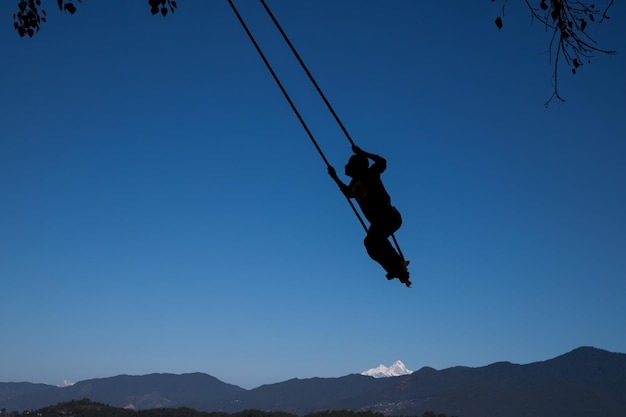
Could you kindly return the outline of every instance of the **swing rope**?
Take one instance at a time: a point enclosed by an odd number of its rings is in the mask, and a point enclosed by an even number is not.
[[[260,0],[261,3],[269,16],[287,44],[295,57],[322,99],[330,112],[352,146],[354,147],[355,143],[339,117],[321,89],[315,79],[302,59],[285,32],[264,0]],[[391,236],[399,254],[403,260],[405,259],[394,234],[392,234]],[[359,215],[359,221],[360,219],[362,224],[363,222]],[[367,228],[365,228],[365,229],[367,233]],[[352,202],[348,199],[350,203]]]
[[[332,167],[321,149],[312,133],[306,124],[300,113],[295,105],[275,72],[268,61],[257,42],[245,23],[242,17],[231,0],[228,1],[236,16],[267,68],[297,117],[305,131],[314,145],[319,154],[328,168]],[[361,216],[350,199],[346,195],[346,199],[366,232],[368,231],[367,227]]]
[[[260,0],[260,1],[276,27],[298,61],[327,107],[330,112],[344,133],[351,145],[356,145],[345,127],[323,92],[300,56],[277,20],[269,8],[264,0]]]
[[[227,0],[241,25],[257,51],[281,91],[307,134],[321,157],[328,168],[332,168],[312,133],[275,72],[239,13],[232,0]],[[332,115],[344,133],[351,145],[355,146],[354,142],[340,119],[302,59],[264,0],[259,0],[263,6],[278,30],[305,72]],[[350,199],[344,195],[347,201],[366,233],[368,229],[360,214]],[[399,255],[403,260],[405,259],[394,234],[391,234],[392,238]]]

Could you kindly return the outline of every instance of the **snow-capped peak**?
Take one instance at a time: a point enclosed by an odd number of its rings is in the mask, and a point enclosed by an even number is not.
[[[370,369],[361,373],[362,375],[371,376],[375,378],[391,377],[411,374],[413,372],[406,368],[406,367],[401,360],[398,360],[389,367],[382,365],[382,364],[375,368]]]

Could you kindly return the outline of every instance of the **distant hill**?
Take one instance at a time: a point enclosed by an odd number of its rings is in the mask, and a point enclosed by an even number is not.
[[[43,385],[41,384],[28,384],[0,383],[0,392],[14,392],[13,396],[0,399],[0,408],[19,411],[36,409],[66,401],[88,398],[93,401],[104,403],[116,407],[125,407],[137,409],[189,407],[199,410],[219,409],[223,407],[222,399],[234,398],[247,392],[243,388],[222,382],[216,378],[202,373],[193,373],[184,375],[164,374],[153,374],[142,376],[130,376],[126,375],[81,381],[71,386],[61,387],[46,386],[50,388],[34,390],[26,385]],[[22,394],[17,393],[20,387],[26,387]]]
[[[0,383],[0,405],[7,401],[10,401],[16,398],[25,397],[34,394],[56,391],[57,387],[45,384],[36,384],[25,382],[19,383]]]
[[[222,411],[233,413],[248,409],[288,412],[299,415],[326,410],[345,410],[381,412],[388,415],[421,415],[428,410],[461,417],[626,417],[626,354],[609,352],[591,347],[583,347],[550,360],[523,365],[501,362],[478,368],[456,367],[438,371],[431,368],[423,368],[409,375],[379,379],[357,374],[336,378],[294,379],[249,390],[222,382],[206,374],[155,374],[143,376],[121,376],[83,381],[72,386],[60,388],[38,384],[0,383],[0,407],[12,411],[32,410],[74,399],[86,398],[116,407],[126,407],[138,409],[187,407],[203,411]]]

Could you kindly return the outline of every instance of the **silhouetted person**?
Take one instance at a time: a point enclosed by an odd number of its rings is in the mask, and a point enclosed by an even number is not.
[[[402,221],[400,213],[391,203],[390,197],[385,189],[380,177],[386,168],[386,160],[380,156],[368,153],[353,145],[353,153],[345,167],[345,175],[352,178],[349,185],[344,184],[338,177],[334,168],[329,166],[328,171],[346,197],[355,198],[363,214],[370,223],[370,227],[364,240],[365,247],[370,257],[381,265],[387,271],[387,279],[399,278],[407,287],[411,285],[407,268],[408,264],[389,242],[389,237],[400,228]],[[369,158],[375,163],[369,166]]]

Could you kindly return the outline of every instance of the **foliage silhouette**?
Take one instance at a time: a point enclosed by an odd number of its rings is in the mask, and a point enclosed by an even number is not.
[[[596,53],[611,55],[615,54],[615,51],[602,49],[596,46],[596,42],[586,30],[589,25],[602,23],[609,18],[608,12],[614,1],[610,0],[604,8],[598,8],[594,2],[579,0],[535,0],[532,5],[530,0],[524,0],[531,12],[531,18],[537,20],[544,25],[546,31],[552,31],[552,36],[549,45],[549,54],[553,67],[552,75],[554,88],[553,93],[545,104],[546,108],[554,98],[561,102],[565,101],[559,93],[558,86],[558,78],[560,59],[564,59],[574,75],[585,60],[589,64]],[[501,15],[496,18],[495,23],[498,29],[502,29],[504,12],[507,0],[503,0]]]
[[[42,5],[41,0],[19,0],[17,5],[18,11],[13,14],[14,26],[20,37],[28,36],[33,37],[35,33],[39,32],[41,23],[46,23],[46,12]],[[174,13],[177,6],[176,0],[148,0],[151,12],[154,15],[159,13],[164,17],[170,12]],[[72,0],[57,0],[57,4],[60,11],[66,11],[73,14],[78,10]],[[80,3],[83,0],[76,0]]]
[[[600,53],[612,56],[616,51],[599,48],[587,29],[591,25],[598,25],[609,19],[608,12],[615,0],[604,0],[609,2],[605,7],[598,7],[593,1],[585,0],[524,0],[531,14],[531,19],[537,20],[544,25],[546,31],[553,31],[548,50],[552,66],[553,92],[545,104],[546,108],[554,98],[561,102],[565,101],[559,92],[558,85],[559,66],[562,58],[574,75],[585,62],[590,63],[595,54]],[[17,6],[18,11],[13,14],[14,26],[20,37],[33,37],[40,29],[41,24],[46,22],[46,12],[42,5],[42,0],[19,0]],[[148,0],[148,4],[153,15],[160,14],[165,17],[169,12],[173,13],[177,7],[176,0]],[[74,14],[77,10],[75,3],[71,0],[56,0],[59,10]],[[500,15],[493,21],[500,31],[504,26],[504,13],[507,0],[499,0],[502,4]],[[83,0],[76,0],[79,4]]]
[[[74,400],[36,410],[30,410],[22,413],[16,412],[7,413],[4,409],[1,416],[6,417],[99,417],[299,417],[294,414],[278,411],[245,410],[237,413],[213,412],[206,412],[184,407],[178,408],[159,408],[136,411],[132,409],[113,407],[84,398],[80,400]],[[384,417],[383,413],[376,413],[369,411],[361,411],[339,410],[310,413],[303,417]],[[443,414],[436,414],[431,411],[426,411],[421,417],[447,417]],[[405,416],[409,417],[418,417],[420,416]]]

